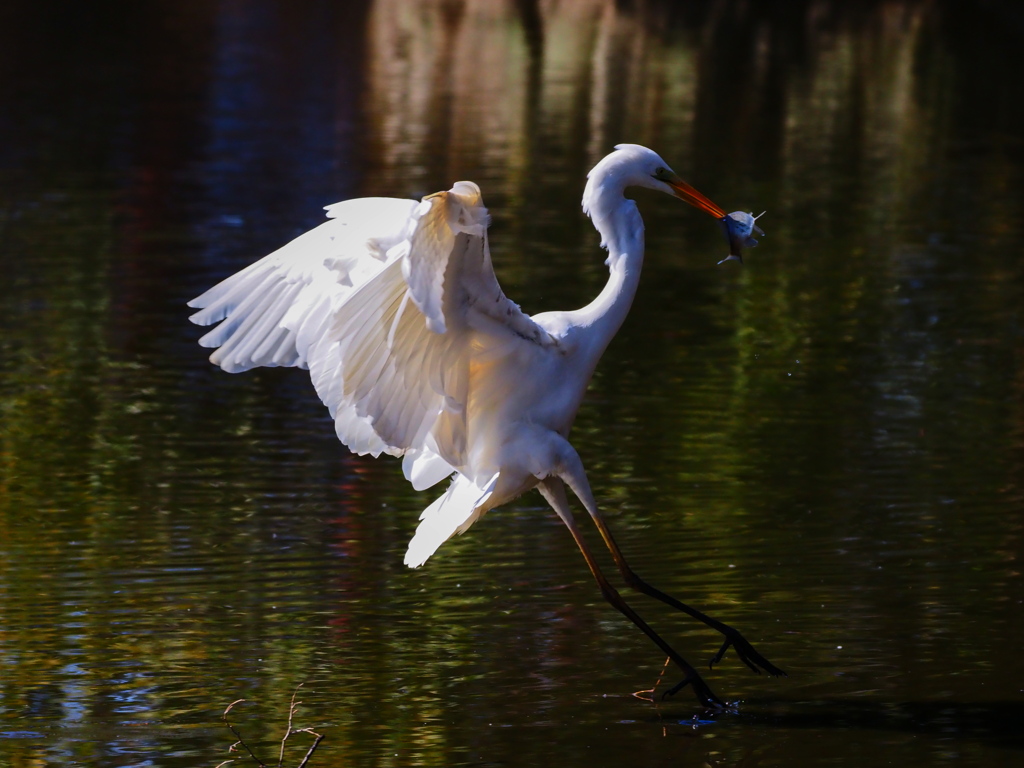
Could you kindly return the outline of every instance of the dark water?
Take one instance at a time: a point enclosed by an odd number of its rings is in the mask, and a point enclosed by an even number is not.
[[[273,765],[292,692],[304,682],[295,723],[326,735],[310,765],[985,766],[1018,764],[1024,757],[1024,586],[1021,569],[1024,510],[1024,15],[1010,2],[763,3],[435,2],[5,2],[0,12],[0,766],[217,766],[234,739],[218,718],[232,700],[238,730]],[[352,457],[340,444],[304,373],[269,369],[232,377],[208,365],[183,302],[321,219],[320,205],[362,194],[425,195],[466,177],[480,182],[493,213],[492,250],[505,291],[531,312],[586,303],[607,274],[579,201],[585,171],[618,141],[646,143],[725,209],[765,210],[767,236],[742,267],[716,264],[725,246],[708,219],[670,199],[639,193],[650,249],[635,309],[601,365],[572,436],[622,546],[649,580],[739,627],[789,678],[754,676],[731,655],[706,678],[739,712],[705,717],[687,692],[656,706],[630,695],[656,684],[665,658],[601,598],[570,538],[535,494],[492,514],[417,572],[400,564],[419,512],[436,493],[413,493],[395,462]],[[658,604],[630,599],[689,658],[702,662],[717,648],[716,636]],[[310,737],[297,734],[285,765],[298,765]]]

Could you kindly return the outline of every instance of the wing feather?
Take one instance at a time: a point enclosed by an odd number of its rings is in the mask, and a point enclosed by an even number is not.
[[[480,516],[480,508],[487,502],[497,482],[498,474],[494,475],[478,483],[463,475],[458,475],[445,493],[431,504],[422,514],[415,534],[408,547],[404,562],[409,567],[420,567],[446,541],[457,533],[464,533]]]
[[[418,205],[415,201],[380,198],[364,198],[328,206],[329,220],[218,284],[188,303],[199,310],[189,319],[200,325],[220,324],[199,341],[206,347],[219,347],[210,360],[232,373],[260,366],[281,365],[307,367],[309,349],[323,337],[324,323],[333,309],[362,282],[370,280],[386,263],[384,251],[403,240],[411,211]]]

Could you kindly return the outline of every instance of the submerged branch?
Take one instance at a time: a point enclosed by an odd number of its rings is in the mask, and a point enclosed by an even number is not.
[[[325,736],[308,727],[298,728],[293,728],[294,716],[302,702],[295,700],[301,683],[292,695],[289,707],[286,728],[280,742],[279,757],[276,768],[282,768],[284,763],[284,754],[287,741],[293,734],[304,733],[314,737],[314,741],[298,764],[296,768],[306,768],[313,754]],[[260,768],[268,768],[267,764],[260,760],[228,718],[232,708],[247,700],[239,698],[227,706],[222,715],[225,724],[238,740],[229,747],[229,752],[239,752],[241,747]],[[217,764],[216,768],[222,768],[230,763],[235,762],[235,757]]]

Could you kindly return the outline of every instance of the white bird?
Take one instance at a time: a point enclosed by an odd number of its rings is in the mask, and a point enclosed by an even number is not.
[[[752,670],[784,674],[762,657],[739,633],[652,587],[635,575],[617,546],[596,504],[581,459],[567,438],[599,358],[627,316],[638,285],[644,254],[644,226],[635,202],[623,195],[627,187],[645,187],[674,195],[722,220],[726,213],[677,176],[654,151],[638,145],[622,144],[591,169],[582,204],[600,235],[611,277],[597,297],[582,309],[527,315],[503,294],[492,268],[487,235],[489,216],[476,183],[464,181],[420,201],[382,198],[353,199],[326,207],[329,220],[208,290],[188,304],[201,310],[190,319],[201,326],[221,322],[199,341],[215,349],[209,360],[231,374],[260,366],[308,367],[316,391],[332,413],[339,439],[357,454],[402,456],[404,475],[418,491],[454,477],[446,491],[425,509],[404,559],[407,566],[420,567],[447,539],[470,528],[483,514],[536,487],[572,533],[606,599],[651,637],[681,668],[685,677],[670,693],[690,684],[705,707],[725,707],[696,671],[633,611],[604,577],[573,519],[565,490],[567,486],[591,516],[628,585],[688,613],[725,635],[725,642],[710,664],[718,662],[731,644]]]

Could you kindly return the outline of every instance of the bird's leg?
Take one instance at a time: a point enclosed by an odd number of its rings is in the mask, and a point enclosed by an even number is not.
[[[665,593],[645,581],[636,574],[625,559],[601,514],[590,512],[626,583],[635,589],[680,610],[719,632],[726,638],[720,650],[710,659],[709,668],[720,661],[730,646],[734,647],[740,659],[755,673],[763,671],[775,676],[786,676],[785,672],[774,665],[762,656],[736,629],[717,620]]]
[[[735,629],[685,604],[644,581],[634,572],[622,553],[597,506],[580,461],[578,467],[568,466],[564,478],[566,482],[590,514],[624,579],[629,586],[649,596],[659,600],[685,613],[721,633],[725,638],[723,645],[710,661],[709,668],[720,662],[730,645],[735,648],[738,656],[752,671],[759,673],[763,670],[773,676],[786,676],[785,672],[767,660]]]
[[[567,501],[562,481],[556,478],[547,478],[538,485],[540,491],[568,528],[585,559],[606,600],[627,617],[662,649],[684,672],[684,679],[665,695],[674,694],[687,685],[692,685],[695,694],[702,705],[711,709],[727,709],[728,705],[716,696],[696,670],[684,659],[663,639],[630,607],[604,576],[576,524]]]

